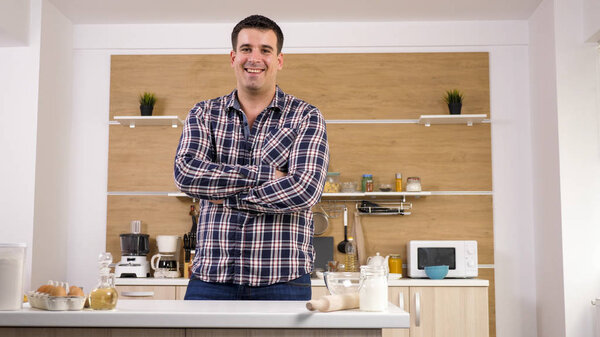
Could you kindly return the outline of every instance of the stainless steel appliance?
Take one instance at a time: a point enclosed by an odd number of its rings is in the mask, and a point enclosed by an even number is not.
[[[464,240],[454,241],[432,241],[410,240],[407,245],[407,264],[408,276],[412,278],[426,278],[425,266],[448,265],[449,269],[446,277],[453,278],[470,278],[478,276],[478,263],[477,242]]]
[[[120,234],[121,261],[115,265],[115,276],[122,278],[141,278],[150,277],[150,265],[146,258],[146,257],[149,252],[149,234],[140,234],[141,225],[141,221],[131,221],[131,233]]]

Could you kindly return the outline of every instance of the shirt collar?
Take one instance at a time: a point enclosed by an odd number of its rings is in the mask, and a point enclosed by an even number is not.
[[[272,111],[276,111],[280,112],[284,110],[285,104],[285,93],[276,85],[276,91],[273,99],[266,109]],[[228,96],[228,101],[227,105],[225,109],[230,113],[234,111],[242,111],[241,106],[237,97],[237,89],[234,89]]]

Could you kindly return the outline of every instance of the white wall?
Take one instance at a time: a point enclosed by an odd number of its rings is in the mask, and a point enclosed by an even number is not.
[[[600,41],[600,1],[596,0],[584,0],[583,5],[583,39],[589,42],[596,42]]]
[[[34,216],[32,281],[33,286],[44,284],[49,280],[66,280],[67,260],[67,224],[71,207],[68,203],[68,193],[71,182],[68,175],[69,160],[78,160],[69,154],[69,143],[76,140],[70,137],[71,122],[72,72],[72,24],[48,0],[41,0],[42,5],[39,78],[39,90],[38,105],[35,186],[35,197],[28,202],[34,202]]]
[[[27,46],[29,38],[30,12],[30,0],[2,0],[0,3],[0,47]],[[34,37],[33,42],[38,41]]]
[[[530,181],[531,170],[528,56],[528,27],[525,21],[502,22],[362,23],[281,23],[286,36],[284,53],[356,52],[431,52],[454,51],[489,51],[491,91],[494,198],[494,215],[497,321],[499,337],[528,337],[536,334],[533,234],[532,195]],[[73,91],[76,128],[72,131],[77,138],[83,137],[94,155],[85,155],[82,144],[76,144],[69,160],[73,172],[69,194],[74,197],[70,200],[71,216],[68,230],[77,234],[71,241],[83,255],[79,257],[69,254],[67,263],[80,273],[69,272],[69,280],[87,287],[93,286],[95,281],[95,255],[105,249],[104,234],[106,215],[107,144],[110,59],[110,54],[224,53],[230,50],[229,33],[235,23],[206,25],[75,25],[74,30],[74,86]],[[77,167],[95,168],[92,170],[76,170]],[[84,226],[90,230],[90,235],[84,230]]]
[[[552,1],[543,1],[529,20],[530,28],[531,117],[533,170],[532,181],[533,182],[535,235],[536,275],[538,332],[538,336],[566,336],[565,325],[563,265],[560,188],[559,154],[558,147],[558,123],[556,93],[556,73],[554,19],[554,7]]]
[[[28,289],[30,284],[33,229],[33,204],[35,188],[35,168],[37,129],[37,101],[38,97],[41,8],[39,1],[34,1],[31,7],[31,26],[28,47],[8,47],[0,48],[0,105],[0,157],[4,159],[0,161],[0,204],[0,242],[25,242],[27,246],[24,289]]]
[[[560,161],[560,181],[562,213],[563,255],[565,290],[565,304],[566,336],[593,336],[594,315],[590,301],[600,295],[600,269],[596,263],[600,258],[600,246],[597,241],[600,236],[600,179],[598,175],[600,171],[600,134],[598,130],[598,104],[597,89],[598,71],[596,43],[585,43],[583,31],[584,0],[554,0],[557,91],[558,133]]]

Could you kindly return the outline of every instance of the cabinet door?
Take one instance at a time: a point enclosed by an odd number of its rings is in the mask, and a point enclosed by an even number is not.
[[[311,299],[318,299],[324,296],[330,295],[329,292],[325,286],[312,286],[311,288],[312,292],[312,296]]]
[[[388,300],[392,303],[398,306],[405,311],[410,313],[409,306],[409,287],[388,287]],[[382,329],[382,337],[409,337],[409,329]]]
[[[175,300],[175,286],[127,286],[121,285],[116,287],[120,299],[135,300]]]
[[[187,286],[176,286],[176,292],[175,299],[178,300],[184,300],[185,295],[187,288]]]
[[[411,312],[410,337],[489,337],[489,327],[487,287],[410,287],[410,304]]]

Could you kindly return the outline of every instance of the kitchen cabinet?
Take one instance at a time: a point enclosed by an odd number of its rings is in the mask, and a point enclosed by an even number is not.
[[[138,300],[176,300],[176,286],[164,286],[142,285],[118,285],[115,287],[119,295],[119,299]]]
[[[488,287],[410,287],[410,337],[487,337],[489,333],[488,304]]]

